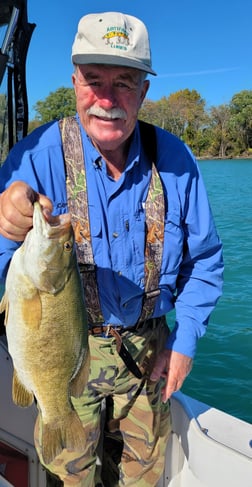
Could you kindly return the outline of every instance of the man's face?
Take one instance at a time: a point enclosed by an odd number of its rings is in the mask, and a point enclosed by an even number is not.
[[[101,151],[106,150],[116,150],[128,139],[135,127],[139,109],[146,95],[149,85],[149,81],[143,79],[141,72],[135,69],[124,67],[89,64],[90,65],[78,65],[72,77],[76,98],[77,109],[82,125],[94,143]]]

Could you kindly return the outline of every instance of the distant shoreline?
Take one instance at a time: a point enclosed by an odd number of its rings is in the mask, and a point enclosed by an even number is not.
[[[245,160],[252,161],[252,156],[248,156],[230,157],[226,157],[222,158],[218,157],[212,157],[208,156],[210,157],[196,157],[196,159],[200,161],[207,160],[205,161],[214,160],[224,161],[227,160]]]

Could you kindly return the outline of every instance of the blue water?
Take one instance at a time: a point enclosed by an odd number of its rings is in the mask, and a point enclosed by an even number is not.
[[[224,285],[224,292],[211,318],[206,336],[199,341],[199,345],[192,372],[185,382],[182,391],[206,403],[246,421],[252,423],[252,160],[229,160],[227,161],[201,161],[199,165],[204,179],[219,235],[223,243],[225,264]]]

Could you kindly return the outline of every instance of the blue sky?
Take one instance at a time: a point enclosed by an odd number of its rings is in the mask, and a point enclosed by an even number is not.
[[[27,0],[29,21],[37,25],[32,36],[27,59],[27,81],[30,117],[34,116],[33,107],[38,100],[44,100],[50,93],[63,86],[70,87],[72,68],[70,57],[72,43],[80,17],[88,13],[109,10],[118,10],[140,17],[148,27],[151,42],[153,67],[158,74],[157,78],[150,75],[151,83],[148,98],[155,101],[176,91],[187,88],[197,90],[209,106],[229,103],[233,95],[245,89],[252,89],[251,23],[252,13],[252,0],[213,0],[206,2],[199,0],[156,0],[150,3],[133,0],[110,1],[100,0]],[[0,91],[4,91],[4,83]]]

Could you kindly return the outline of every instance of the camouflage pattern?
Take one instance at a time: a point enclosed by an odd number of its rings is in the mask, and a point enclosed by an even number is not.
[[[145,203],[146,225],[147,230],[146,237],[145,260],[145,294],[143,302],[142,311],[138,321],[141,322],[149,318],[153,313],[157,296],[160,293],[159,288],[159,279],[163,252],[164,230],[164,197],[161,179],[154,163],[152,165],[152,175],[147,198]]]
[[[134,333],[128,332],[123,334],[124,342],[144,374],[144,378],[140,380],[136,379],[128,370],[116,351],[116,343],[114,338],[103,338],[90,336],[91,362],[91,367],[88,384],[82,396],[78,399],[72,398],[73,404],[81,419],[87,438],[86,450],[79,453],[65,450],[46,468],[58,476],[63,481],[65,486],[86,487],[94,487],[101,484],[107,487],[126,486],[147,487],[154,487],[163,473],[166,444],[171,430],[169,404],[162,403],[161,396],[162,381],[155,383],[150,381],[149,377],[153,367],[153,363],[163,347],[168,333],[168,328],[164,319],[157,319],[157,328],[151,329],[147,326]],[[104,458],[99,460],[103,463],[103,472],[99,469],[96,455],[100,434],[101,405],[105,397],[114,397],[108,410],[103,447]],[[38,452],[41,458],[40,428],[37,423],[35,433],[35,442]]]
[[[64,153],[67,178],[66,179],[68,199],[68,207],[71,214],[72,222],[74,228],[77,247],[77,253],[78,261],[81,265],[81,273],[85,295],[89,323],[104,322],[99,300],[96,278],[95,266],[92,249],[88,210],[88,197],[86,183],[86,178],[82,142],[78,123],[74,117],[67,117],[59,121],[59,126],[61,131]],[[143,300],[142,312],[138,321],[141,322],[152,316],[155,305],[156,298],[160,291],[158,288],[160,271],[162,260],[164,233],[164,195],[161,180],[153,160],[152,163],[152,175],[145,204],[146,226],[145,270],[145,292]],[[140,122],[143,129],[143,122]]]
[[[75,117],[67,117],[59,121],[59,125],[61,132],[63,146],[66,171],[66,180],[68,203],[68,208],[70,213],[75,235],[75,239],[77,246],[77,258],[80,265],[81,275],[84,289],[87,313],[89,323],[102,322],[104,321],[101,310],[96,279],[96,275],[91,240],[88,209],[88,198],[86,184],[86,178],[82,142],[79,127]]]

